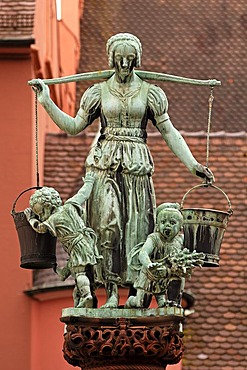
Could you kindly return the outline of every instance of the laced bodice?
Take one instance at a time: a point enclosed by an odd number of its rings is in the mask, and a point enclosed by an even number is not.
[[[94,85],[85,92],[82,98],[81,103],[80,114],[87,117],[89,125],[92,121],[92,117],[100,116],[101,124],[101,135],[96,146],[92,148],[86,162],[87,167],[93,166],[102,169],[109,169],[115,171],[120,165],[124,172],[140,175],[149,174],[153,173],[153,161],[150,153],[146,145],[146,128],[149,118],[156,126],[156,119],[167,113],[168,105],[165,93],[158,87],[143,81],[135,75],[135,82],[133,87],[124,91],[119,88],[119,84],[115,81],[114,76],[105,82]]]

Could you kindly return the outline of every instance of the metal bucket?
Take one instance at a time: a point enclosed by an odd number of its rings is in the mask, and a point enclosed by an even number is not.
[[[35,232],[27,220],[25,215],[23,211],[19,212],[16,212],[15,209],[16,204],[21,195],[30,190],[35,189],[39,189],[42,187],[31,187],[21,193],[17,198],[14,203],[11,214],[12,214],[15,224],[18,235],[20,247],[21,255],[20,262],[20,267],[27,269],[43,269],[52,268],[56,262],[56,238],[52,236],[49,232],[42,234]]]
[[[233,212],[232,212],[230,200],[226,194],[219,188],[214,185],[201,184],[194,187],[188,191],[184,196],[181,203],[181,209],[184,219],[183,229],[184,233],[184,247],[188,248],[190,251],[203,252],[205,256],[203,267],[218,267],[219,265],[221,244],[223,240],[224,233],[228,223],[229,218]],[[186,197],[192,190],[201,187],[206,187],[210,186],[222,192],[228,201],[229,208],[228,212],[210,209],[196,208],[183,208],[183,204]]]

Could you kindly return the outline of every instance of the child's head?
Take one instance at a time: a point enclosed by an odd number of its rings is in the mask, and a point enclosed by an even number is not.
[[[54,188],[48,187],[43,187],[40,189],[35,191],[35,192],[30,198],[30,206],[33,212],[38,216],[41,221],[43,221],[47,220],[52,213],[57,207],[62,205],[62,201],[59,194]]]
[[[158,213],[157,211],[156,230],[159,232],[164,236],[167,241],[171,241],[179,232],[181,229],[183,222],[183,217],[181,213],[177,208],[172,208],[169,204],[168,206],[160,207],[160,209]]]

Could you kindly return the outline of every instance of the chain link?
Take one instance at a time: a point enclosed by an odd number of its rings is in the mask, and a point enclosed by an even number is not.
[[[208,168],[209,164],[209,151],[210,133],[211,125],[212,107],[214,98],[213,94],[213,90],[214,88],[212,85],[211,88],[209,99],[208,102],[209,106],[208,115],[208,120],[207,135],[207,139],[206,156],[206,168]]]
[[[39,166],[38,149],[38,101],[37,97],[38,93],[37,89],[35,89],[35,145],[36,163],[36,175],[37,187],[39,187]]]

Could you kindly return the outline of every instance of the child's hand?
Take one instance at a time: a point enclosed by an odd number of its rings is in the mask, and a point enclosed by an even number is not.
[[[85,180],[83,181],[88,182],[94,183],[95,180],[97,176],[95,172],[91,171],[90,171],[86,173]]]
[[[156,279],[166,278],[168,275],[168,271],[166,267],[161,263],[155,262],[151,262],[153,263],[149,263],[148,267],[148,271],[150,271],[151,274],[156,277]],[[148,274],[148,272],[146,273]]]
[[[156,262],[152,262],[148,264],[147,268],[150,269],[156,269],[162,266],[161,263]]]
[[[35,218],[35,214],[33,212],[31,208],[26,208],[24,211],[24,213],[26,217],[27,221],[30,221],[30,219]]]

